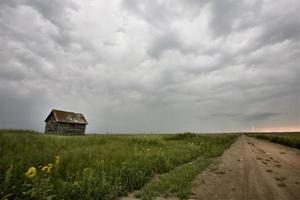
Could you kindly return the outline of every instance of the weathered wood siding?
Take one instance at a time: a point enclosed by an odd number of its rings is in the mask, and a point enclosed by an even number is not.
[[[65,135],[84,135],[85,133],[85,129],[86,125],[84,124],[65,123],[58,123],[57,133]]]
[[[52,134],[57,134],[57,131],[58,125],[54,117],[54,115],[52,115],[48,120],[46,123],[45,129],[45,133]]]
[[[56,122],[54,115],[52,115],[48,120],[46,123],[45,129],[45,133],[49,134],[66,135],[84,135],[86,126],[85,124],[66,123]]]

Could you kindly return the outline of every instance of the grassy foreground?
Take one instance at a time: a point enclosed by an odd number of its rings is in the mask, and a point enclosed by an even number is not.
[[[207,167],[212,161],[212,159],[200,159],[193,162],[187,163],[176,168],[170,172],[162,175],[159,179],[156,179],[147,184],[142,189],[137,195],[143,199],[147,200],[159,196],[176,196],[182,199],[186,199],[190,192],[192,180],[194,179],[194,177]]]
[[[255,137],[261,139],[267,140],[268,141],[285,145],[296,148],[300,149],[300,133],[261,133],[259,134],[246,134],[249,136]]]
[[[184,189],[192,179],[202,167],[188,162],[200,163],[196,159],[200,156],[207,159],[220,155],[234,140],[237,136],[228,134],[214,135],[200,135],[190,134],[168,135],[117,135],[77,136],[73,137],[67,136],[55,136],[45,135],[28,131],[0,131],[0,197],[4,199],[114,199],[131,191],[139,189],[149,183],[145,188],[155,184],[151,179],[158,174],[171,172],[165,179],[166,189],[173,187],[174,194],[180,194],[180,189],[176,189],[178,180],[173,180],[174,174],[187,184],[179,187]],[[150,190],[146,189],[142,190],[145,194],[143,198],[150,198],[156,195],[146,195],[147,191],[154,192],[156,188]]]

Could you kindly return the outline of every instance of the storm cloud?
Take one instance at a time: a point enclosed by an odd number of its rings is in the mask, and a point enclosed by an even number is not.
[[[282,0],[276,1],[260,0],[224,1],[191,0],[181,1],[177,0],[151,1],[130,0],[96,1],[55,0],[51,1],[37,0],[1,0],[0,8],[0,128],[21,128],[43,130],[44,120],[52,108],[84,113],[89,123],[87,132],[167,132],[196,131],[203,132],[265,130],[285,127],[289,130],[300,130],[300,20],[298,16],[300,2],[296,0]]]

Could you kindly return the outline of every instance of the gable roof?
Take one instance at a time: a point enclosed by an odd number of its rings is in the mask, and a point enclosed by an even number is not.
[[[71,112],[66,111],[58,110],[53,109],[48,116],[45,121],[46,123],[51,116],[53,114],[56,121],[59,122],[65,123],[82,124],[88,124],[87,121],[83,115],[84,114]]]

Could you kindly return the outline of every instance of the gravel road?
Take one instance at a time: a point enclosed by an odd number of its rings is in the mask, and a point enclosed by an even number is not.
[[[300,152],[299,150],[253,138],[243,135],[227,150],[224,153],[214,164],[205,171],[197,176],[193,184],[191,199],[212,200],[245,200],[300,200]]]

